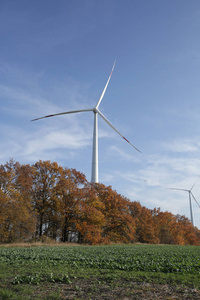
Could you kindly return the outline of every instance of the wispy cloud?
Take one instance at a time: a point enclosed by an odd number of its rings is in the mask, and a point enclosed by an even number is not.
[[[39,158],[41,159],[49,154],[54,152],[54,161],[57,157],[56,152],[59,156],[62,150],[69,153],[71,158],[72,151],[91,145],[92,141],[92,133],[90,119],[87,114],[78,114],[56,117],[49,121],[49,119],[36,122],[29,122],[33,118],[64,111],[61,100],[57,102],[50,100],[59,97],[62,99],[67,97],[69,101],[65,108],[67,111],[69,104],[77,109],[84,105],[84,94],[85,88],[83,85],[83,97],[81,97],[81,88],[79,84],[74,83],[70,80],[66,86],[61,82],[46,92],[41,88],[38,80],[36,80],[34,74],[26,76],[26,71],[23,75],[17,68],[13,68],[5,64],[1,71],[9,80],[0,84],[1,110],[4,114],[4,118],[1,119],[1,131],[0,135],[1,139],[0,156],[2,161],[7,160],[11,157],[21,157],[23,161],[28,156],[30,160]],[[76,107],[80,99],[82,100],[79,107]],[[12,79],[14,76],[15,80]]]
[[[194,137],[192,139],[186,138],[188,139],[183,139],[175,140],[170,143],[162,143],[163,149],[164,147],[166,151],[167,150],[173,152],[177,152],[181,153],[188,152],[193,152],[198,151],[200,145],[199,138],[200,137],[195,138],[194,140]]]

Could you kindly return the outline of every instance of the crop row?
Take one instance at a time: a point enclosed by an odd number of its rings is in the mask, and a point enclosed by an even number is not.
[[[192,246],[168,246],[146,245],[116,245],[112,246],[91,246],[69,247],[49,247],[27,248],[0,248],[0,264],[5,263],[8,265],[25,265],[35,264],[43,266],[48,265],[48,266],[65,265],[74,268],[91,268],[116,270],[139,271],[173,273],[194,274],[200,274],[200,247]]]

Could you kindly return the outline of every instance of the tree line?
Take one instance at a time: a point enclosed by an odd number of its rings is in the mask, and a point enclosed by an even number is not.
[[[112,187],[88,182],[84,174],[76,170],[60,166],[56,162],[44,161],[39,161],[32,165],[24,164],[11,160],[0,167],[0,243],[8,243],[24,241],[34,241],[49,238],[57,241],[95,244],[116,243],[134,243],[138,242],[145,243],[191,245],[200,245],[200,232],[197,228],[192,226],[191,221],[184,216],[174,215],[169,212],[162,212],[159,208],[149,209],[143,206],[137,201],[131,201],[125,197],[117,193]]]

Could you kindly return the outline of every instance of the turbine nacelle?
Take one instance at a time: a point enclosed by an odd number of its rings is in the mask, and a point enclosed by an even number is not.
[[[95,107],[94,106],[93,111],[94,113],[98,113],[100,111]]]

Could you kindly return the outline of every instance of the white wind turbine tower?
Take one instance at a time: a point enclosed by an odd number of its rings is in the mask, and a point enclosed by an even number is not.
[[[192,190],[197,182],[200,176],[199,176],[193,185],[190,190],[177,188],[170,188],[168,189],[183,191],[188,192],[189,196],[189,197],[190,213],[192,225],[194,226],[193,210],[192,205],[192,198],[193,198],[199,207],[200,207],[200,206],[195,197],[194,198],[194,193],[193,195]]]
[[[34,121],[41,119],[51,117],[68,114],[74,113],[87,112],[92,111],[94,114],[94,118],[93,139],[93,143],[92,162],[92,170],[91,181],[94,183],[98,183],[98,113],[104,121],[114,130],[127,142],[138,151],[141,152],[121,134],[108,120],[101,112],[99,109],[99,106],[103,98],[110,80],[115,66],[115,61],[111,71],[111,72],[103,91],[95,107],[87,109],[63,112],[49,115],[42,117],[41,117],[31,120]]]

